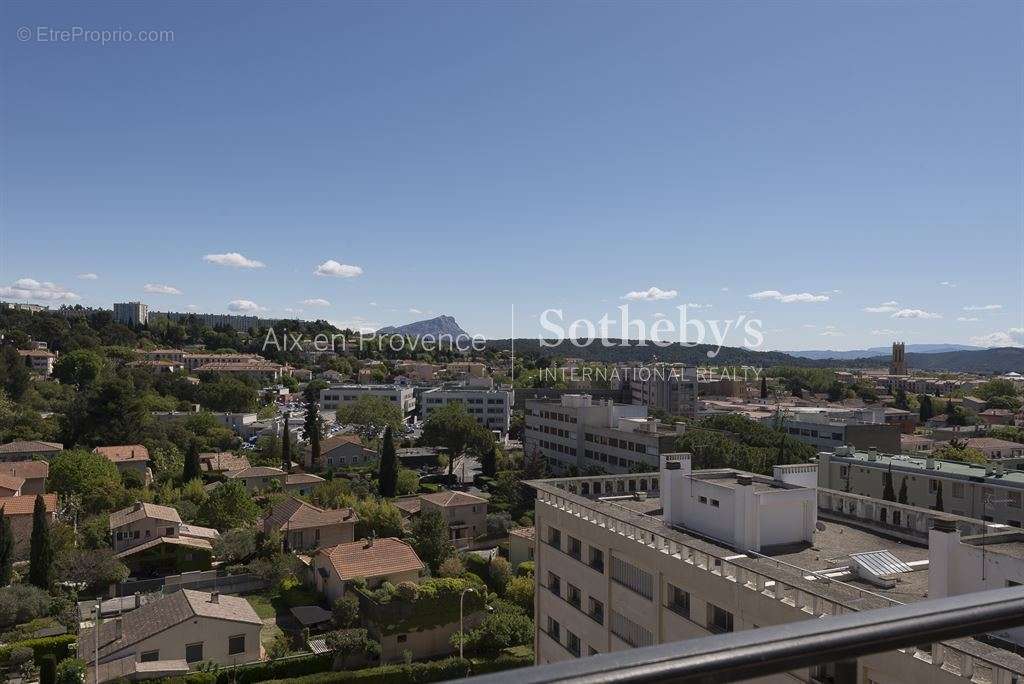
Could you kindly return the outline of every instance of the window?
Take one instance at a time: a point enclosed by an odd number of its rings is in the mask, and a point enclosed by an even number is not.
[[[228,650],[228,655],[235,655],[244,653],[246,649],[245,640],[245,635],[243,634],[229,637]]]
[[[712,507],[718,507],[721,505],[720,504],[719,500],[715,499],[711,499],[710,502]]]
[[[172,527],[167,527],[165,531],[165,536],[174,536],[174,528]]]
[[[405,643],[407,640],[407,634],[399,634],[396,639],[397,643]]]
[[[964,484],[960,483],[954,482],[952,488],[952,493],[955,498],[964,498]]]
[[[572,632],[567,630],[566,635],[567,635],[566,648],[576,657],[580,657],[581,653],[581,644],[577,635]]]
[[[604,606],[602,602],[591,597],[589,599],[589,606],[588,615],[599,624],[604,625]]]
[[[557,641],[560,641],[560,624],[554,619],[549,616],[547,622],[547,632],[550,637]]]
[[[581,560],[582,550],[582,545],[580,540],[574,537],[570,536],[568,538],[568,554],[576,560]]]
[[[152,651],[142,652],[140,658],[140,662],[154,662],[159,660],[159,650],[154,650]]]
[[[611,579],[650,600],[653,595],[653,578],[651,574],[632,564],[615,557],[612,558]]]
[[[560,587],[560,577],[557,575],[549,571],[548,576],[548,588],[551,592],[557,596],[561,596]]]
[[[185,654],[186,663],[193,663],[203,661],[203,642],[195,643],[186,645]]]
[[[715,633],[733,632],[733,616],[730,612],[708,602],[707,607],[707,627],[710,632]]]
[[[561,533],[559,529],[551,527],[549,527],[548,532],[548,544],[556,548],[561,549]]]
[[[707,497],[703,496],[700,496],[699,499],[699,503],[703,504],[707,504],[708,500]]]
[[[566,598],[568,602],[576,608],[581,609],[582,594],[579,588],[571,584],[567,584],[567,594]]]
[[[623,641],[633,647],[639,647],[651,645],[654,643],[653,635],[650,631],[618,613],[615,610],[611,610],[610,615],[610,631]]]
[[[668,602],[667,606],[669,609],[685,618],[689,619],[690,615],[689,597],[689,593],[669,583],[668,588]]]

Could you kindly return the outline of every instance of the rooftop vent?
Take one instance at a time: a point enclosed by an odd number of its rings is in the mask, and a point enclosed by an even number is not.
[[[913,568],[893,555],[889,550],[874,551],[850,554],[851,568],[857,576],[872,584],[884,588],[893,588],[896,583],[896,575],[913,571]]]

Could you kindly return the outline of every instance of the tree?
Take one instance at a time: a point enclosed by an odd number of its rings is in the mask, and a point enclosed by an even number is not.
[[[479,626],[465,635],[464,648],[473,655],[495,655],[504,649],[530,642],[533,637],[533,621],[521,608],[507,601],[497,601],[493,611],[486,615]],[[457,631],[452,637],[452,643],[457,645],[460,635]]]
[[[940,512],[944,512],[943,491],[942,482],[938,481],[937,485],[935,505],[933,509]]]
[[[358,537],[366,537],[372,534],[379,538],[392,537],[400,537],[404,535],[402,512],[390,501],[371,498],[359,499],[355,506],[358,517],[356,525]]]
[[[323,420],[320,415],[318,401],[313,397],[307,397],[305,421],[303,429],[303,438],[309,442],[311,467],[315,468],[319,462],[321,454],[321,441],[323,430]]]
[[[389,426],[394,430],[399,429],[404,423],[404,416],[401,408],[383,397],[371,395],[362,395],[354,402],[337,408],[337,419],[341,423],[359,426],[361,434],[365,437],[377,437],[382,429]]]
[[[518,576],[511,579],[506,587],[504,597],[506,600],[522,609],[526,614],[532,617],[534,608],[534,578],[531,576]]]
[[[902,387],[897,389],[894,399],[894,407],[904,410],[907,410],[909,406],[907,395],[904,389]]]
[[[230,480],[223,483],[212,491],[206,502],[200,507],[199,516],[202,521],[210,526],[222,531],[254,524],[261,510],[254,501],[242,482],[235,480]]]
[[[282,468],[286,473],[290,473],[292,465],[291,452],[291,439],[289,423],[290,412],[286,411],[283,417],[283,435],[281,444],[282,460]]]
[[[398,473],[396,491],[396,496],[402,496],[415,494],[419,488],[419,482],[420,476],[416,471],[409,469],[401,468]]]
[[[30,385],[30,372],[24,360],[18,353],[17,349],[13,345],[3,344],[0,356],[0,383],[6,394],[16,401],[21,399]]]
[[[983,383],[974,389],[973,395],[986,401],[990,401],[997,397],[1016,397],[1018,394],[1016,386],[1013,381],[1004,379],[997,378]]]
[[[345,629],[354,627],[358,624],[359,616],[359,603],[355,596],[349,594],[338,599],[333,605],[333,614],[335,624],[340,628]]]
[[[934,415],[934,409],[930,395],[923,394],[918,396],[919,408],[919,414],[920,422],[924,423],[931,419]]]
[[[100,381],[89,390],[80,394],[69,412],[69,423],[70,435],[63,441],[90,445],[111,444],[135,444],[144,442],[149,435],[148,425],[153,421],[138,393],[130,381],[117,377]]]
[[[72,553],[61,556],[58,560],[58,570],[57,575],[62,579],[85,583],[85,589],[90,595],[101,592],[113,584],[119,584],[129,577],[128,567],[117,558],[114,551],[108,547],[99,549],[75,549]]]
[[[896,501],[896,497],[893,480],[893,475],[891,469],[886,470],[883,476],[883,499],[887,501]]]
[[[903,477],[902,479],[898,497],[898,502],[902,504],[908,504],[908,494],[907,477]]]
[[[497,474],[497,444],[492,441],[483,451],[480,461],[482,475],[492,478]]]
[[[85,349],[79,349],[61,355],[54,365],[53,376],[64,384],[73,385],[81,389],[91,386],[100,376],[104,368],[104,360],[101,355],[93,351]]]
[[[466,410],[465,406],[460,403],[449,403],[431,412],[424,425],[420,444],[427,446],[444,446],[447,450],[449,459],[448,468],[449,477],[453,475],[455,461],[468,449],[481,453],[493,440],[493,435],[479,424]]]
[[[257,547],[256,531],[251,528],[236,528],[225,532],[213,541],[213,552],[218,559],[228,564],[240,563],[250,558],[256,553]]]
[[[197,440],[193,439],[190,441],[188,450],[185,458],[182,479],[184,483],[201,478],[201,468],[199,450]]]
[[[413,547],[417,554],[430,568],[433,573],[437,572],[442,562],[455,553],[454,547],[450,539],[450,533],[448,527],[439,511],[431,510],[422,513],[413,523],[411,530]]]
[[[199,387],[196,398],[205,410],[212,411],[239,412],[249,412],[254,410],[258,404],[259,394],[255,387],[237,378],[220,375],[214,378],[206,377]]]
[[[387,425],[385,429],[379,464],[379,472],[378,477],[380,494],[384,497],[391,497],[395,496],[399,471],[399,465],[391,427]]]
[[[57,684],[81,684],[85,681],[86,670],[85,661],[75,658],[68,658],[60,662],[57,667],[56,676],[56,680]]]
[[[47,591],[28,584],[16,583],[4,588],[0,588],[0,628],[6,628],[17,624],[21,624],[49,614],[51,605],[51,599]]]
[[[14,549],[14,540],[9,518],[4,513],[4,507],[0,505],[0,586],[5,587],[11,583],[13,571]]]
[[[49,522],[44,497],[36,496],[33,512],[30,546],[30,563],[28,579],[31,584],[47,591],[52,585],[54,580],[54,554],[50,532]]]
[[[51,654],[44,657],[40,665],[40,684],[56,684],[56,670],[57,666],[56,657]]]
[[[334,669],[338,670],[345,669],[346,662],[353,656],[363,654],[369,661],[378,656],[380,651],[378,643],[370,639],[366,629],[359,628],[335,631],[327,634],[325,641],[327,646],[335,653]]]
[[[760,394],[760,399],[764,400],[768,398],[767,376],[763,374],[761,379]]]
[[[123,491],[121,476],[115,464],[102,455],[83,450],[62,451],[51,461],[47,486],[49,490],[67,498],[76,498],[82,502],[83,511],[90,514],[111,510],[120,497]]]

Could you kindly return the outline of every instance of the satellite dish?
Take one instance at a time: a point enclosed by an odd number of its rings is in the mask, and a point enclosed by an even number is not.
[[[816,522],[816,529],[821,532],[825,531],[826,527],[824,523],[819,521],[820,522]]]

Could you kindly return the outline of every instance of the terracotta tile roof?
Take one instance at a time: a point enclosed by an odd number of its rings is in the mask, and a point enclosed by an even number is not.
[[[284,475],[284,471],[279,468],[264,466],[253,466],[239,471],[233,471],[226,473],[225,477],[230,478],[240,478],[242,479],[254,477],[263,477]]]
[[[532,527],[518,527],[510,529],[509,532],[510,536],[516,536],[531,541],[535,540],[535,528],[531,526]]]
[[[179,528],[179,534],[184,537],[201,538],[201,539],[214,540],[220,538],[220,533],[217,529],[193,525],[185,524],[181,524]]]
[[[421,509],[421,499],[417,496],[410,497],[402,497],[393,499],[392,503],[404,513],[411,515],[419,513]]]
[[[16,462],[0,463],[0,473],[23,478],[28,480],[48,477],[49,465],[46,461],[14,461]]]
[[[308,473],[293,473],[286,475],[285,485],[322,483],[326,480],[322,477]]]
[[[0,473],[0,488],[15,491],[19,491],[25,482],[25,478]]]
[[[55,358],[56,355],[46,350],[33,349],[31,350],[18,350],[18,354],[22,356],[35,357],[44,357]]]
[[[979,449],[987,448],[1024,449],[1024,444],[995,438],[985,437],[977,437],[964,440],[967,447]]]
[[[37,496],[31,495],[23,495],[11,497],[0,497],[0,507],[3,507],[5,516],[20,515],[31,515],[33,512]],[[57,495],[51,493],[41,495],[44,501],[47,513],[52,513],[56,511],[57,507]]]
[[[212,543],[208,540],[203,538],[183,536],[176,537],[166,536],[162,536],[132,547],[116,554],[116,558],[125,558],[160,545],[166,544],[180,546],[185,546],[190,548],[207,550],[212,552]]]
[[[219,595],[216,603],[211,602],[211,593],[182,589],[127,613],[121,618],[122,636],[118,637],[115,621],[102,622],[99,628],[99,654],[101,658],[146,640],[167,629],[196,617],[205,617],[243,623],[262,625],[261,620],[246,599],[237,596]],[[81,630],[79,642],[79,655],[87,659],[94,654],[95,642],[93,627]]]
[[[283,366],[270,362],[262,362],[253,361],[249,362],[214,362],[206,363],[196,368],[196,372],[231,372],[235,371],[244,372],[264,372],[279,371],[283,369]]]
[[[410,571],[421,571],[425,566],[410,545],[403,541],[395,538],[383,538],[372,541],[364,540],[342,544],[322,550],[319,552],[335,569],[342,580],[376,577]]]
[[[219,472],[226,472],[244,470],[251,467],[249,460],[245,455],[237,455],[231,452],[211,452],[209,453],[200,453],[200,460],[203,465],[208,471]]]
[[[319,527],[330,525],[356,522],[359,518],[351,508],[333,509],[322,509],[294,497],[289,497],[274,507],[263,519],[263,527],[265,532],[277,530],[287,525],[289,529],[299,529]]]
[[[15,441],[0,446],[0,453],[44,452],[60,451],[64,448],[62,444],[42,441]]]
[[[445,490],[440,492],[420,495],[421,500],[429,502],[442,507],[450,507],[477,504],[486,504],[488,500],[465,492]]]
[[[115,462],[148,461],[150,456],[147,448],[140,444],[133,444],[131,445],[103,446],[94,448],[93,452],[104,456],[110,461]]]
[[[363,446],[359,436],[351,434],[341,434],[324,440],[321,445],[321,453],[324,454],[340,446],[347,444],[354,444],[359,446]]]
[[[133,505],[110,514],[109,519],[109,528],[112,530],[130,523],[149,518],[181,524],[181,519],[177,510],[173,507],[141,502],[137,502]]]

